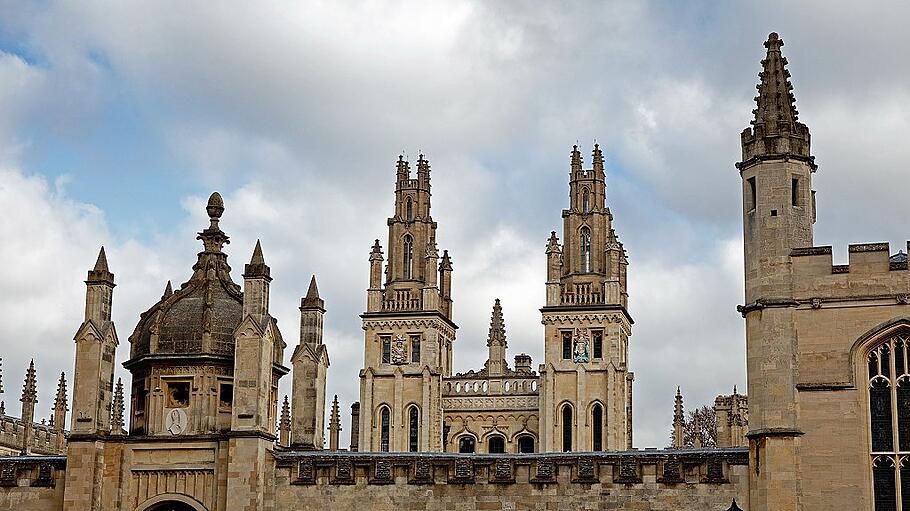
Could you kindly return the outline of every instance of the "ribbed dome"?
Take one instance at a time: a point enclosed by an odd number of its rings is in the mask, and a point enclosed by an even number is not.
[[[224,208],[221,196],[216,191],[209,199],[206,209],[210,217],[211,225],[196,237],[204,242],[204,251],[200,252],[191,278],[173,293],[169,282],[161,300],[144,313],[130,338],[131,348],[131,359],[151,354],[195,354],[202,353],[232,355],[234,351],[233,332],[242,320],[242,289],[231,280],[227,255],[221,251],[224,244],[229,243],[228,236],[219,229],[218,222]]]

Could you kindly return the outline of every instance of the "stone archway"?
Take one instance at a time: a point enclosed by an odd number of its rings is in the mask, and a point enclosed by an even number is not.
[[[175,494],[162,494],[148,500],[138,507],[135,511],[208,511],[204,506],[197,501],[185,495]]]

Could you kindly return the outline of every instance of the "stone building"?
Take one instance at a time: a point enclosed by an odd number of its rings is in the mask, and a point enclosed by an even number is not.
[[[631,397],[632,373],[628,371],[628,345],[632,321],[627,309],[626,254],[612,227],[612,215],[606,204],[604,159],[601,149],[595,144],[591,169],[584,170],[577,145],[571,152],[569,180],[569,208],[562,211],[564,248],[553,231],[547,243],[546,298],[542,311],[545,360],[535,372],[527,355],[516,355],[514,368],[508,367],[505,324],[499,299],[494,304],[487,344],[490,356],[482,369],[452,375],[452,356],[456,327],[452,319],[452,263],[447,250],[439,259],[435,238],[437,225],[430,213],[430,165],[423,155],[418,157],[416,179],[411,178],[409,163],[399,156],[397,167],[394,212],[388,221],[387,261],[377,239],[370,255],[370,286],[367,292],[367,311],[362,315],[365,342],[357,445],[360,450],[387,452],[510,452],[623,450],[631,447]]]
[[[0,418],[0,444],[10,456],[0,456],[0,509],[37,510],[215,511],[273,509],[508,509],[583,508],[672,510],[910,510],[910,313],[910,273],[904,251],[892,256],[886,243],[850,245],[848,265],[833,265],[831,246],[814,246],[815,198],[809,129],[798,120],[780,37],[768,36],[752,126],[743,131],[741,163],[745,257],[745,304],[738,307],[746,322],[748,401],[736,392],[715,400],[720,448],[632,449],[632,380],[629,353],[632,320],[628,311],[626,254],[615,233],[606,200],[604,157],[595,144],[591,167],[585,170],[577,147],[570,153],[569,206],[563,212],[562,245],[554,232],[549,237],[542,316],[544,359],[534,370],[529,356],[517,354],[510,368],[503,305],[495,301],[487,341],[489,356],[483,368],[454,375],[453,263],[447,251],[439,255],[430,208],[430,164],[420,156],[415,179],[403,157],[397,163],[395,201],[385,252],[377,239],[371,251],[359,403],[352,403],[351,451],[338,451],[340,405],[333,401],[325,446],[325,377],[330,362],[323,336],[324,305],[314,276],[300,306],[299,340],[285,367],[286,344],[269,307],[270,270],[258,241],[238,283],[233,282],[225,248],[230,239],[220,226],[225,204],[216,192],[207,201],[209,224],[198,235],[203,244],[188,280],[175,291],[169,283],[130,334],[129,385],[113,381],[118,333],[111,319],[115,282],[103,248],[86,281],[85,314],[76,333],[70,431],[63,430],[68,395],[61,377],[51,427],[36,423],[36,366],[26,370],[20,419]],[[292,370],[292,395],[279,410],[278,381]],[[678,440],[683,396],[677,395],[673,435]]]

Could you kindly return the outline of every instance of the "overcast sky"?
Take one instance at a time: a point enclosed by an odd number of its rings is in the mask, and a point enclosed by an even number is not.
[[[194,235],[206,225],[204,202],[213,189],[223,193],[226,209],[220,226],[232,237],[227,250],[237,283],[258,237],[273,276],[271,307],[289,344],[296,343],[299,299],[314,272],[327,307],[325,340],[331,357],[327,395],[338,394],[343,410],[342,445],[348,445],[349,406],[357,398],[363,339],[358,315],[365,308],[369,251],[374,237],[385,241],[397,155],[425,153],[433,166],[433,212],[440,246],[453,255],[456,371],[482,367],[491,303],[502,300],[511,355],[524,351],[541,363],[546,238],[561,227],[560,210],[567,205],[569,150],[578,141],[588,167],[594,139],[605,149],[609,205],[629,258],[630,313],[635,320],[630,346],[636,447],[666,446],[676,385],[682,386],[688,410],[745,384],[743,319],[734,311],[743,298],[740,181],[734,165],[740,154],[739,134],[749,123],[767,33],[777,30],[783,39],[802,121],[809,125],[818,166],[816,245],[835,245],[835,260],[846,262],[846,243],[890,241],[893,252],[906,247],[910,109],[908,4],[838,2],[259,2],[213,7],[207,2],[0,2],[0,345],[7,412],[17,414],[25,365],[34,356],[40,381],[38,416],[48,416],[59,372],[66,371],[72,391],[73,335],[82,320],[85,276],[103,243],[117,280],[113,308],[123,362],[138,315],[159,299],[167,281],[186,282],[200,246]]]

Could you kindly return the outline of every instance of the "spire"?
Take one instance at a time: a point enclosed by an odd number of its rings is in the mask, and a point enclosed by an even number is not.
[[[114,392],[111,414],[111,433],[115,435],[121,435],[125,434],[124,425],[124,402],[123,385],[120,378],[118,378]]]
[[[798,121],[798,113],[795,106],[795,98],[789,72],[786,68],[788,61],[781,53],[783,42],[776,33],[771,33],[764,45],[767,49],[766,58],[761,61],[762,70],[759,74],[760,82],[757,86],[756,107],[753,111],[752,127],[744,130],[741,135],[743,154],[742,162],[736,165],[741,169],[749,163],[776,157],[793,158],[807,162],[814,172],[815,168],[814,157],[810,156],[810,136],[808,127]]]
[[[88,272],[86,284],[108,284],[112,286],[114,285],[114,275],[109,270],[107,259],[104,247],[102,246],[100,250],[93,269]]]
[[[339,448],[339,434],[341,430],[339,404],[337,394],[334,397],[330,413],[329,434],[329,449],[336,452]]]
[[[34,362],[32,359],[26,373],[22,394],[20,401],[25,404],[33,404],[37,403],[36,374]]]
[[[243,276],[246,278],[255,277],[265,278],[271,281],[270,274],[270,267],[265,263],[260,242],[258,239],[257,241],[249,264],[245,265]]]
[[[576,143],[573,147],[571,154],[571,171],[574,173],[582,172],[582,161],[581,154],[578,149],[578,145]]]
[[[2,357],[0,357],[0,393],[2,393],[4,392],[2,382]]]
[[[67,384],[65,374],[62,371],[59,380],[57,390],[54,402],[54,411],[68,411],[67,396]]]
[[[792,92],[793,88],[789,80],[790,74],[786,68],[787,60],[781,53],[781,47],[785,44],[776,33],[772,31],[764,45],[767,49],[767,56],[762,62],[763,70],[759,75],[761,82],[757,87],[759,94],[755,99],[758,107],[752,112],[755,116],[752,124],[771,123],[771,124],[784,123],[792,125],[798,120],[798,113],[795,107],[795,98]]]
[[[593,170],[600,174],[604,172],[604,159],[603,154],[599,146],[600,145],[595,142],[593,152]]]
[[[315,275],[312,275],[306,295],[301,302],[301,308],[317,308],[324,309],[324,300],[320,297],[316,280]]]
[[[169,298],[173,295],[173,291],[171,282],[172,281],[168,280],[163,294],[161,300],[165,300]]]
[[[279,422],[279,444],[284,447],[288,447],[289,446],[291,422],[289,400],[287,395],[285,395],[283,400]]]
[[[548,240],[546,251],[546,254],[560,253],[561,251],[559,240],[557,236],[556,231],[551,231],[551,234]]]
[[[444,250],[439,266],[439,269],[443,271],[452,271],[452,267],[451,260],[449,255],[448,250]]]
[[[494,303],[489,330],[487,344],[488,347],[494,344],[497,344],[507,348],[507,345],[505,327],[500,300],[497,298]]]
[[[677,387],[674,409],[673,430],[673,447],[678,449],[685,447],[685,431],[684,433],[685,421],[683,403],[683,398],[679,387]]]

